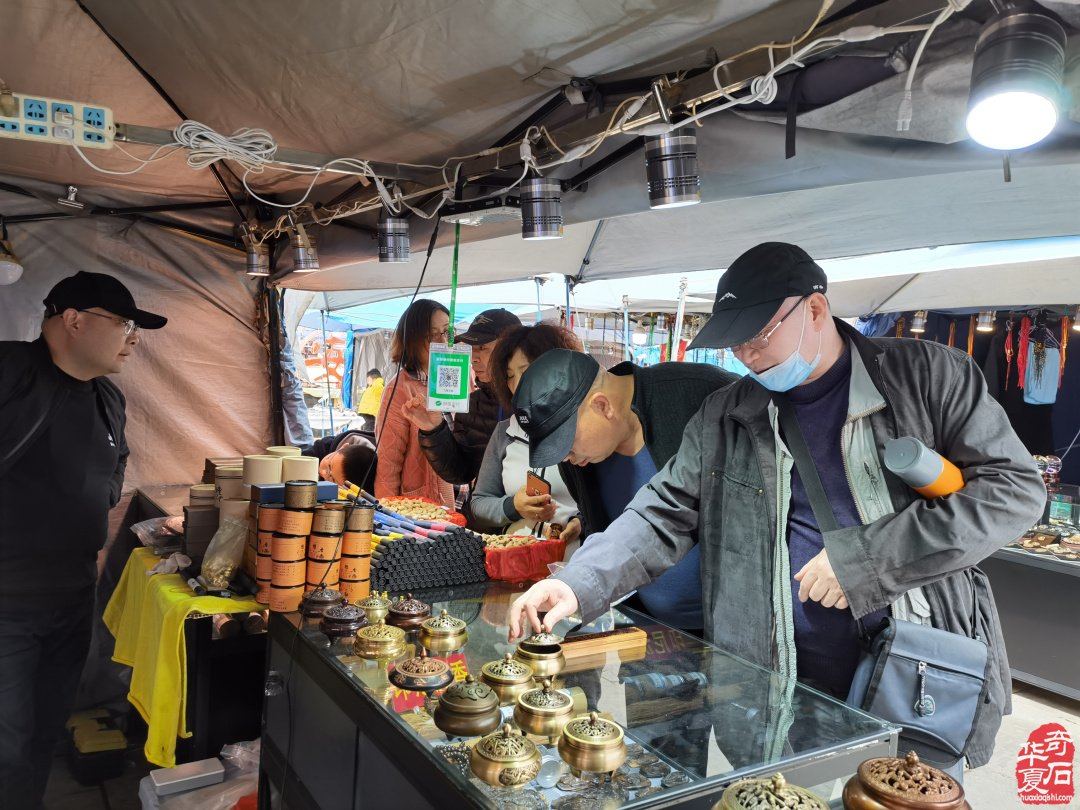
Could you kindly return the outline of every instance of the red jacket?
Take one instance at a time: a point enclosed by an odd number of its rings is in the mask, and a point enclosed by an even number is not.
[[[378,444],[378,463],[374,493],[377,498],[400,496],[426,498],[449,508],[454,509],[453,486],[437,476],[420,447],[418,430],[403,414],[404,403],[413,396],[426,394],[426,384],[404,371],[387,381],[376,421],[375,433]]]

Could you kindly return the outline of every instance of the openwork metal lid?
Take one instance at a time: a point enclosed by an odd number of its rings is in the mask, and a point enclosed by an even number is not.
[[[715,807],[724,810],[770,810],[774,807],[795,810],[828,810],[829,805],[803,788],[787,784],[782,774],[778,773],[767,779],[748,779],[737,782],[726,789],[721,800]]]
[[[311,604],[318,604],[330,606],[340,603],[345,599],[339,591],[326,588],[320,588],[311,592],[304,597],[305,601]]]
[[[350,604],[340,604],[327,608],[323,614],[324,618],[330,619],[335,621],[350,622],[354,622],[364,619],[365,615],[362,609]]]
[[[624,734],[620,726],[613,722],[600,718],[596,712],[591,712],[587,717],[583,716],[570,721],[564,728],[563,733],[564,738],[580,747],[598,747],[603,748],[617,746],[623,740]]]
[[[887,800],[899,799],[912,804],[942,804],[959,801],[964,795],[962,787],[946,773],[921,762],[914,751],[910,751],[903,759],[890,757],[870,759],[860,764],[857,772],[859,780],[867,790]]]
[[[519,697],[519,703],[524,707],[536,713],[557,713],[568,710],[573,704],[573,699],[561,691],[553,690],[550,679],[544,679],[542,688],[535,689],[527,691]]]
[[[392,602],[385,592],[382,594],[372,594],[362,599],[358,600],[355,604],[362,609],[368,609],[373,608],[377,610],[386,610],[391,606]]]
[[[563,637],[553,633],[547,632],[542,632],[531,635],[520,643],[536,646],[547,646],[560,644],[564,641]]]
[[[412,597],[410,593],[405,597],[392,604],[390,608],[390,612],[396,615],[407,616],[413,617],[427,615],[430,613],[430,605]]]
[[[406,674],[416,676],[440,676],[449,671],[449,666],[445,661],[428,657],[427,651],[421,648],[420,654],[396,665],[395,669]]]
[[[465,681],[457,681],[449,686],[440,699],[439,709],[447,708],[454,712],[471,714],[490,711],[499,706],[499,700],[489,685],[475,679],[471,673],[466,675]]]
[[[507,653],[503,660],[485,663],[481,671],[484,676],[491,681],[502,684],[517,684],[526,682],[532,678],[533,672],[532,668],[514,659],[511,653]]]
[[[383,644],[403,644],[405,640],[405,632],[397,627],[386,625],[381,619],[377,624],[367,626],[357,631],[357,638],[366,641],[375,642]]]
[[[391,683],[401,689],[427,692],[445,688],[451,684],[454,678],[449,666],[445,661],[428,657],[426,650],[422,649],[420,654],[397,664],[388,676]]]
[[[467,625],[465,621],[454,617],[449,616],[447,611],[443,610],[439,616],[433,617],[426,620],[422,623],[422,628],[427,632],[434,636],[453,636],[460,635],[465,632]]]
[[[535,744],[522,735],[513,734],[509,724],[504,724],[500,730],[482,738],[475,746],[477,753],[490,760],[501,763],[517,763],[530,758],[536,754]]]

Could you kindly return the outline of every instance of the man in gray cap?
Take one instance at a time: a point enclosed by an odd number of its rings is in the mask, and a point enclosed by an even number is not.
[[[90,643],[97,554],[106,539],[109,509],[119,501],[128,454],[125,438],[125,399],[106,375],[120,372],[140,341],[140,330],[163,328],[166,318],[139,309],[124,284],[105,274],[81,272],[57,282],[46,298],[41,336],[33,342],[0,342],[0,807],[38,809],[47,783],[55,743],[71,710]]]
[[[979,617],[975,632],[989,645],[988,695],[963,754],[974,768],[989,760],[1002,713],[1009,711],[1010,677],[990,588],[977,563],[1027,530],[1042,514],[1046,493],[1032,460],[1000,407],[987,393],[982,374],[966,354],[929,341],[869,339],[830,314],[825,273],[800,247],[783,243],[763,243],[737,258],[719,281],[712,317],[691,346],[730,348],[750,371],[743,380],[710,396],[687,427],[679,451],[603,534],[591,536],[560,574],[536,584],[511,607],[508,623],[514,638],[528,625],[549,627],[579,609],[587,622],[605,610],[612,599],[654,580],[696,546],[700,547],[706,638],[727,651],[844,699],[859,656],[859,620],[869,629],[886,613],[968,636],[973,613]],[[965,487],[943,498],[927,501],[883,468],[878,449],[897,436],[916,436],[962,469]],[[791,452],[784,414],[793,412],[838,528],[822,532]]]

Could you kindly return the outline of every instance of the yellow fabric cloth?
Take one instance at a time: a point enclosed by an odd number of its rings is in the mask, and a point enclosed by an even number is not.
[[[258,611],[263,608],[252,598],[196,597],[179,574],[156,574],[149,577],[146,572],[160,560],[149,549],[139,548],[132,552],[119,582],[104,612],[104,622],[116,640],[113,660],[133,668],[128,698],[146,722],[149,730],[144,751],[148,762],[164,767],[175,767],[176,737],[191,737],[186,725],[186,707],[187,679],[184,622],[192,611],[208,614]]]
[[[378,414],[385,383],[384,379],[380,377],[363,390],[357,410],[358,414],[374,416]]]

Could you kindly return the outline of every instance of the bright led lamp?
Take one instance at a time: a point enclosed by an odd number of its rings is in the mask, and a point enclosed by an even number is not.
[[[926,332],[927,320],[928,313],[924,310],[920,310],[915,312],[913,316],[910,330],[912,333],[921,334]]]
[[[966,127],[971,138],[985,147],[1006,151],[1025,148],[1041,141],[1052,132],[1058,122],[1065,57],[1066,32],[1058,22],[1047,15],[1006,10],[992,18],[984,28],[976,44],[970,89]]]
[[[13,284],[19,280],[23,273],[23,266],[15,253],[9,240],[6,226],[0,218],[0,285],[8,285]]]
[[[983,311],[978,314],[976,326],[976,331],[986,333],[994,331],[994,323],[996,316],[996,312],[992,311]]]

